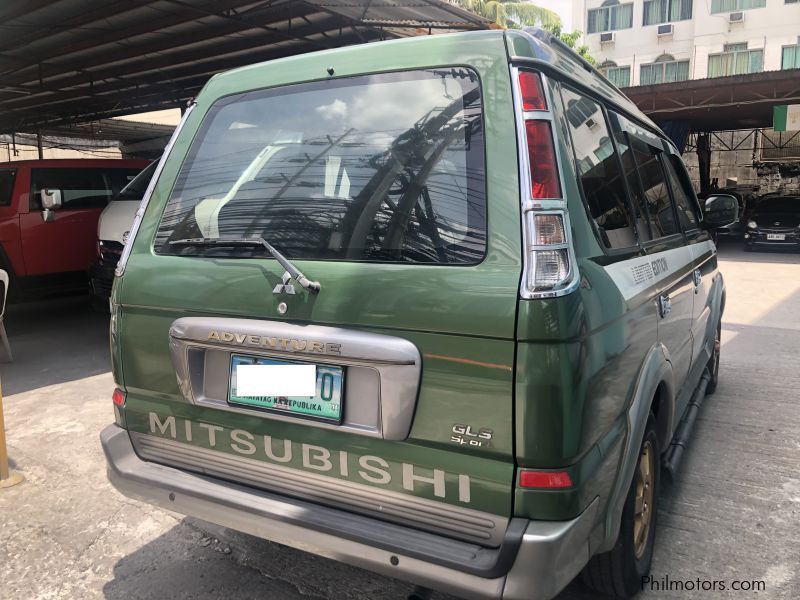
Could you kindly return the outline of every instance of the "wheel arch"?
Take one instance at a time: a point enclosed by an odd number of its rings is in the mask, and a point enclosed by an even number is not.
[[[597,548],[593,549],[593,553],[605,552],[613,548],[618,536],[624,503],[639,453],[639,447],[643,438],[650,410],[656,412],[657,434],[663,449],[669,441],[674,422],[674,379],[668,352],[662,344],[656,343],[648,352],[643,362],[636,380],[626,414],[627,431],[619,467],[605,515],[603,537]]]

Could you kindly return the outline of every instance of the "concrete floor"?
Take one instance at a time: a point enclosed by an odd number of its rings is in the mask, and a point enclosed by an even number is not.
[[[107,320],[74,301],[10,307],[6,320],[16,362],[0,365],[10,452],[14,467],[26,475],[26,483],[0,492],[0,596],[11,599],[64,598],[159,599],[163,598],[353,599],[403,599],[412,586],[191,519],[185,519],[122,497],[108,485],[97,433],[112,420],[112,380],[108,371]],[[723,353],[720,388],[705,402],[676,484],[664,487],[659,509],[659,527],[652,573],[655,579],[690,580],[764,580],[767,588],[757,594],[759,598],[800,599],[800,272],[800,254],[744,253],[731,243],[722,248],[720,264],[728,286],[728,304],[723,327]],[[644,592],[641,598],[688,598],[747,597],[755,592]],[[575,582],[558,599],[579,600],[593,597]]]

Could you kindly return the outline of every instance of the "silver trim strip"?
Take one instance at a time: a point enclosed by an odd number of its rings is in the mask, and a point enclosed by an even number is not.
[[[363,514],[403,525],[485,546],[496,547],[502,543],[508,518],[388,490],[274,464],[250,458],[237,456],[146,434],[131,432],[131,439],[138,455],[144,459],[219,478]]]
[[[134,218],[127,241],[124,245],[122,253],[115,270],[115,276],[119,277],[123,276],[131,251],[132,246],[138,232],[146,209],[148,205],[154,189],[163,169],[165,163],[174,145],[179,134],[192,111],[195,107],[197,103],[192,102],[187,108],[178,124],[165,148],[158,165],[155,170],[141,201]]]
[[[554,99],[550,91],[548,77],[539,71],[548,109],[544,111],[524,111],[518,77],[520,69],[512,65],[510,69],[519,154],[519,165],[522,219],[523,249],[523,272],[520,284],[520,296],[525,299],[537,299],[559,297],[573,292],[579,286],[579,277],[574,250],[569,215],[565,198],[549,199],[532,199],[532,185],[530,177],[526,134],[524,125],[526,120],[542,120],[550,122],[562,196],[566,193],[563,164],[565,160],[560,151],[556,129],[557,121],[554,115]],[[530,272],[535,269],[530,252],[537,249],[530,244],[534,237],[526,214],[539,211],[557,212],[563,216],[566,239],[566,245],[552,246],[545,249],[560,249],[567,248],[570,271],[567,280],[558,289],[533,291],[527,285]]]
[[[170,352],[182,393],[187,400],[197,405],[269,419],[301,423],[305,426],[337,430],[395,441],[406,440],[411,430],[421,375],[422,358],[417,347],[409,340],[392,336],[328,326],[294,324],[277,321],[220,317],[186,317],[175,320],[170,329]],[[214,369],[215,377],[223,378],[219,361],[211,368],[207,359],[214,351],[246,353],[297,361],[309,361],[347,366],[352,372],[347,376],[354,384],[360,374],[362,387],[345,384],[344,420],[341,425],[305,419],[288,415],[229,405],[227,401],[227,387],[228,371],[224,373],[225,389],[210,393],[206,369]],[[206,352],[201,361],[191,362],[190,351]],[[210,339],[212,332],[230,337],[238,336],[239,340]],[[355,373],[356,369],[371,371],[374,378],[366,380],[366,373]],[[311,343],[317,344],[322,351],[308,352]],[[264,340],[273,341],[275,345],[264,344]]]

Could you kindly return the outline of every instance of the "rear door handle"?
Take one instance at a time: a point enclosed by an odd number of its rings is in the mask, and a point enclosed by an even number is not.
[[[661,294],[658,299],[659,312],[661,317],[664,318],[670,314],[671,310],[671,301],[669,295],[665,294]]]

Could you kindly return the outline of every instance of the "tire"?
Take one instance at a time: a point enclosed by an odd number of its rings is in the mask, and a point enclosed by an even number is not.
[[[719,376],[719,370],[721,347],[721,321],[717,326],[712,354],[707,366],[711,377],[706,388],[706,395],[710,395],[714,393],[717,387]]]
[[[582,574],[583,583],[603,595],[624,599],[632,597],[640,591],[642,577],[649,576],[654,544],[660,475],[660,455],[655,418],[652,412],[648,418],[644,435],[640,448],[639,458],[623,509],[619,534],[615,545],[610,551],[592,557]],[[649,474],[643,470],[643,462],[649,463]],[[637,504],[644,510],[637,513]],[[646,524],[641,524],[646,515]],[[642,500],[649,499],[649,505]]]
[[[753,248],[750,244],[746,243],[743,246],[744,253],[745,252],[752,252]]]

